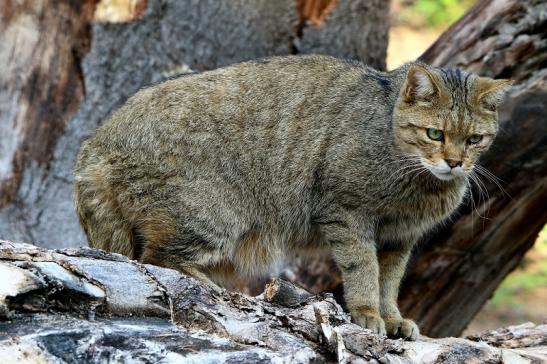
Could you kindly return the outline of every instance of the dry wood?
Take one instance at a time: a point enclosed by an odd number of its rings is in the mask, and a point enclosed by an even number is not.
[[[264,298],[266,301],[275,303],[287,307],[292,307],[297,306],[307,301],[312,295],[312,294],[299,287],[295,286],[293,283],[279,279],[274,279],[271,283],[267,284],[264,291]]]
[[[452,338],[434,340],[424,337],[415,342],[404,342],[374,335],[369,331],[351,323],[348,316],[329,294],[317,296],[306,295],[308,299],[291,308],[266,300],[237,293],[218,292],[202,283],[172,270],[137,263],[121,256],[92,249],[46,250],[30,245],[0,241],[0,272],[3,278],[0,284],[0,363],[25,362],[59,363],[64,362],[197,362],[201,363],[218,362],[339,363],[442,363],[459,362],[533,363],[547,361],[547,325],[525,325],[482,334],[471,340]],[[277,291],[289,297],[300,297],[304,293],[292,284],[276,281]]]
[[[15,201],[25,169],[32,164],[45,169],[53,157],[53,150],[67,123],[74,116],[85,94],[81,66],[81,62],[89,47],[90,39],[90,21],[93,15],[96,0],[76,1],[32,0],[17,1],[13,0],[5,0],[0,8],[0,91],[0,207]]]

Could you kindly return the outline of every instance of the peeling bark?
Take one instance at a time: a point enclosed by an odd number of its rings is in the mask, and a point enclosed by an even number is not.
[[[27,0],[23,1],[7,0],[0,9],[0,64],[2,68],[0,75],[0,208],[15,200],[22,178],[23,171],[33,162],[45,168],[53,157],[53,150],[66,125],[76,112],[85,93],[80,62],[87,52],[90,44],[90,24],[95,6],[96,0],[74,1]]]
[[[334,8],[337,4],[337,0],[297,0],[297,9],[300,19],[301,26],[305,25],[305,23],[309,22],[314,25],[318,26],[323,25],[326,17]],[[298,34],[301,35],[301,32]]]
[[[218,292],[201,282],[173,270],[138,263],[121,256],[92,249],[46,250],[29,245],[0,241],[0,271],[5,283],[0,285],[0,362],[39,362],[49,363],[76,362],[97,363],[111,361],[165,362],[199,362],[356,363],[426,363],[470,362],[527,363],[547,361],[547,325],[528,324],[473,336],[471,340],[452,338],[434,340],[422,336],[415,343],[378,336],[350,322],[349,317],[329,294],[313,296],[287,282],[275,281],[262,296],[252,297],[238,293]]]

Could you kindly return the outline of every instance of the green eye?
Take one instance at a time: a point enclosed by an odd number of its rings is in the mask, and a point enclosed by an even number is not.
[[[483,138],[483,136],[481,135],[471,135],[467,140],[469,144],[476,144],[480,142]]]
[[[432,128],[428,128],[427,130],[427,134],[430,139],[438,141],[443,140],[444,136],[443,132],[440,130]]]

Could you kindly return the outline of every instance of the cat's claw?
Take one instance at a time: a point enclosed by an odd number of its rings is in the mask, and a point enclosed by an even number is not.
[[[386,327],[383,319],[379,315],[371,314],[364,314],[353,317],[353,320],[355,323],[364,328],[371,330],[375,334],[382,335],[386,335]]]
[[[419,329],[417,325],[411,320],[402,318],[386,318],[385,320],[386,330],[388,335],[391,336],[402,338],[412,341],[418,340],[419,333]]]

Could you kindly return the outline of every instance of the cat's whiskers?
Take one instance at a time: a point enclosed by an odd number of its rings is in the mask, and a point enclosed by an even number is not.
[[[405,175],[419,169],[424,168],[421,163],[416,163],[408,165],[398,169],[394,172],[388,177],[388,181],[391,181],[393,177],[394,177],[399,173],[403,171],[405,171],[402,176],[398,176],[393,182],[394,183],[399,179]],[[410,172],[406,170],[411,169]]]
[[[419,176],[425,172],[426,172],[426,173],[430,171],[426,168],[423,168],[422,172],[421,170],[420,173],[416,174],[415,178],[419,177]]]
[[[472,182],[478,186],[477,182],[475,181],[473,177],[470,176],[469,187],[469,191],[472,203],[472,212],[473,214],[473,210],[477,215],[477,216],[483,219],[485,219],[485,217],[481,214],[479,210],[481,203],[481,196],[482,196],[480,188],[476,187],[479,192],[478,196],[479,200],[480,201],[476,201],[474,197],[473,191]],[[472,229],[474,229],[474,220],[472,217]]]
[[[420,157],[417,155],[410,155],[402,154],[400,155],[394,155],[397,156],[402,157],[402,158],[390,161],[384,164],[384,166],[387,166],[396,163],[402,163],[415,161],[413,162],[418,162],[420,161]]]
[[[511,199],[513,199],[512,198],[502,186],[501,183],[505,182],[496,176],[490,171],[477,163],[476,162],[475,166],[477,173],[483,176],[490,181],[496,185],[501,192]]]
[[[424,171],[428,171],[427,168],[425,168],[421,163],[419,165],[415,165],[411,166],[416,168],[413,169],[405,171],[402,175],[398,176],[392,183],[395,183],[402,179],[406,176],[414,172],[420,171],[420,173],[418,175],[424,172]],[[399,172],[403,169],[396,171]]]
[[[393,165],[391,164],[400,163],[405,163],[407,162],[418,161],[414,159],[404,159],[402,160],[395,160],[385,163],[384,166]]]
[[[477,181],[479,182],[482,187],[483,192],[484,190],[483,200],[484,198],[483,204],[487,204],[487,209],[485,213],[485,221],[486,219],[491,220],[487,217],[489,216],[490,208],[491,203],[489,192],[486,186],[477,173],[476,175]],[[483,223],[483,227],[484,229],[484,225]]]
[[[410,164],[402,167],[391,174],[388,180],[390,180],[397,174],[403,171],[406,171],[399,176],[391,183],[395,183],[402,179],[406,176],[415,172],[422,170],[418,175],[422,174],[423,172],[427,172],[428,170],[424,165],[422,158],[416,154],[397,154],[405,159],[398,161],[403,162],[414,162]]]
[[[482,180],[481,179],[479,174],[478,173],[474,173],[474,174],[477,179],[477,180],[481,187],[481,191],[482,189],[484,192],[484,194],[487,198],[488,201],[490,198],[489,192],[486,186]]]
[[[474,199],[473,192],[471,184],[470,179],[466,179],[467,188],[467,192],[471,202],[471,220],[472,230],[472,234],[474,234],[474,226],[473,211],[475,210],[478,215],[480,216],[480,215],[476,209],[476,205]]]
[[[476,174],[472,171],[469,175],[470,178],[473,183],[477,186],[477,190],[479,194],[479,200],[477,204],[474,205],[476,206],[475,210],[478,216],[484,219],[488,219],[487,217],[480,214],[479,209],[488,199],[484,199],[487,195],[489,199],[488,191],[483,190],[484,186]],[[472,194],[472,189],[471,192]]]
[[[397,163],[400,164],[405,164],[404,166],[393,173],[389,176],[388,180],[390,180],[393,176],[395,174],[399,171],[407,168],[411,166],[417,165],[421,163],[418,155],[397,154],[394,156],[400,156],[404,158],[394,160],[390,160],[389,162],[384,163],[384,167],[387,166]],[[381,169],[372,176],[372,178],[377,178],[380,174],[384,172],[384,171],[385,170]],[[407,164],[409,163],[413,163],[411,165]]]

